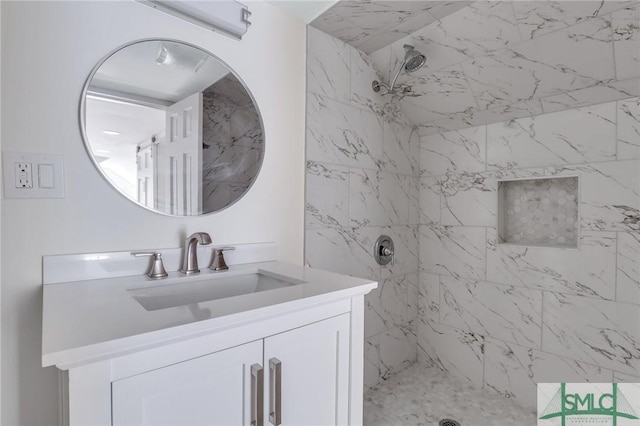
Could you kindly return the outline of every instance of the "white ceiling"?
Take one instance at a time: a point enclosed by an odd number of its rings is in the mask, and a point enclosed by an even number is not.
[[[104,89],[121,92],[131,95],[156,99],[163,101],[176,102],[194,93],[201,92],[229,73],[227,67],[222,63],[202,50],[178,43],[154,41],[147,41],[131,45],[115,53],[104,62],[96,73],[91,83],[92,88]],[[159,51],[163,45],[168,49],[169,53],[177,58],[173,65],[160,65],[156,60]],[[198,63],[202,64],[194,71],[194,66]]]
[[[183,44],[155,41],[147,41],[131,45],[115,53],[102,64],[94,76],[89,89],[97,94],[87,96],[85,113],[86,121],[86,132],[94,154],[105,157],[118,156],[121,149],[132,150],[136,145],[150,140],[152,136],[159,136],[165,132],[165,106],[181,100],[194,93],[201,92],[230,73],[228,68],[212,56],[201,50]],[[159,64],[156,59],[162,47],[166,47],[169,55],[175,59],[171,65]],[[120,135],[103,134],[105,130],[118,131]]]
[[[86,133],[94,154],[106,157],[116,154],[120,147],[133,147],[145,141],[149,141],[153,135],[160,137],[165,132],[165,111],[161,109],[128,103],[93,97],[86,97]],[[121,135],[113,135],[103,134],[105,130],[117,131]]]
[[[323,13],[339,0],[267,0],[267,2],[277,7],[301,21],[308,24]]]

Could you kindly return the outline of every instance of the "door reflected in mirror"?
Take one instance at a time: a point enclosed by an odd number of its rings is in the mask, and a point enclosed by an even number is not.
[[[147,40],[126,45],[104,59],[89,77],[83,93],[81,109],[82,132],[87,149],[100,172],[122,194],[142,206],[160,213],[179,216],[191,216],[215,212],[230,206],[247,192],[257,177],[264,155],[264,131],[258,108],[246,87],[226,64],[202,49],[180,42],[165,40]]]

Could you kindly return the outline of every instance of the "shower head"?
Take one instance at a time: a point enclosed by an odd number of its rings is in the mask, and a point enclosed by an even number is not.
[[[387,91],[381,94],[393,94],[396,81],[403,68],[408,73],[414,72],[421,68],[426,63],[426,57],[412,46],[404,44],[405,56],[401,64],[394,77],[390,86],[375,80],[372,83],[372,87],[375,92],[379,92],[381,87]]]
[[[406,72],[410,73],[416,71],[424,65],[426,61],[426,57],[418,51],[411,45],[404,45],[405,51],[404,68]]]

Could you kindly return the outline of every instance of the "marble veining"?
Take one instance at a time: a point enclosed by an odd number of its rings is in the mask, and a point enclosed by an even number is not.
[[[395,327],[407,322],[408,318],[407,301],[409,285],[416,285],[411,283],[417,281],[417,275],[410,275],[390,278],[380,281],[378,288],[365,296],[365,301],[368,309],[365,312],[365,337],[371,337],[391,328]]]
[[[311,25],[366,52],[370,53],[412,33],[417,30],[471,3],[467,1],[423,1],[357,0],[344,0],[337,3],[322,15],[313,21]]]
[[[440,322],[444,324],[487,337],[492,337],[508,342],[518,343],[529,347],[540,348],[542,299],[542,292],[511,286],[504,286],[488,283],[442,276],[440,280],[441,286],[440,311]]]
[[[418,268],[418,223],[420,219],[419,160],[420,137],[401,109],[396,99],[383,98],[371,90],[371,80],[381,77],[366,54],[313,28],[308,28],[307,136],[305,246],[305,263],[327,270],[374,279],[380,286],[365,297],[365,386],[371,387],[415,361],[417,342],[414,326],[419,311]],[[395,243],[395,262],[382,267],[375,262],[373,255],[373,243],[381,233],[391,236]],[[347,24],[345,33],[354,27]]]
[[[476,386],[531,407],[536,382],[569,380],[633,380],[640,376],[640,337],[635,318],[640,318],[640,286],[638,279],[640,208],[640,172],[638,103],[640,76],[637,58],[637,2],[476,2],[438,17],[432,7],[430,24],[414,30],[419,13],[394,13],[373,1],[340,3],[326,14],[326,23],[349,45],[330,38],[315,29],[309,29],[309,89],[307,99],[307,201],[306,262],[313,266],[377,280],[381,288],[366,298],[365,383],[369,387],[394,381],[413,360],[441,369]],[[499,244],[497,229],[497,180],[560,176],[580,176],[578,248],[566,249]],[[370,78],[392,78],[407,42],[427,54],[427,63],[419,72],[399,77],[400,88],[412,90],[384,98],[369,91]],[[398,254],[396,265],[382,267],[374,263],[370,252],[374,239],[382,233],[393,236]],[[419,408],[392,418],[387,403],[378,424],[421,424],[423,413]],[[402,34],[400,29],[377,33],[387,17],[415,31],[376,51],[369,50]],[[476,411],[467,425],[481,425]],[[350,21],[364,19],[361,27]]]
[[[497,244],[497,233],[495,228],[487,228],[487,281],[504,283],[536,289],[584,295],[611,300],[615,299],[615,278],[616,234],[611,232],[602,232],[584,231],[580,236],[580,250],[521,246],[506,244]]]
[[[381,196],[379,172],[374,170],[351,168],[349,174],[349,212],[348,216],[353,226],[380,225],[382,224],[385,211],[381,203]],[[324,187],[322,191],[327,190]]]
[[[364,110],[332,100],[310,92],[307,104],[308,111],[307,132],[307,159],[323,162],[356,167],[379,168],[382,160],[383,121],[373,112]],[[326,123],[331,123],[331,127],[327,127]]]
[[[310,228],[322,226],[336,226],[348,224],[349,178],[349,168],[311,161],[307,161],[307,178],[306,219],[306,227]]]
[[[477,106],[476,101],[469,89],[469,84],[461,67],[457,65],[451,68],[439,71],[420,77],[413,83],[411,91],[401,95],[401,105],[407,117],[415,123],[435,121],[447,118],[450,114],[462,113]]]
[[[614,160],[616,153],[615,135],[616,131],[616,107],[615,102],[587,107],[487,125],[487,138],[490,142],[487,147],[487,163],[489,168],[531,167],[544,165],[584,163]]]
[[[549,176],[558,176],[570,174],[579,174],[581,181],[581,203],[580,207],[581,225],[582,229],[614,231],[640,231],[640,181],[637,177],[640,173],[640,160],[625,160],[615,162],[593,163],[584,165],[551,167],[547,169],[545,174]]]
[[[640,49],[638,49],[640,42],[640,7],[636,1],[634,7],[630,7],[616,11],[611,14],[615,56],[616,74],[617,79],[622,80],[629,78],[640,76]]]
[[[602,368],[592,364],[563,357],[524,346],[488,338],[485,341],[485,358],[484,385],[486,389],[491,389],[506,397],[516,401],[525,407],[536,408],[536,399],[537,383],[579,382],[607,383],[613,381],[613,372],[609,369]]]
[[[635,77],[630,79],[610,82],[603,82],[595,86],[583,89],[579,89],[561,94],[544,97],[540,99],[541,106],[544,113],[549,113],[583,107],[591,105],[599,104],[636,96],[640,96],[640,78]]]
[[[617,277],[616,300],[627,303],[634,303],[640,305],[640,233],[636,232],[619,232],[617,240]]]
[[[485,171],[486,156],[486,129],[481,127],[448,132],[432,135],[426,135],[421,138],[420,151],[421,175],[440,175],[451,172],[461,173],[480,172]]]
[[[419,188],[420,214],[419,223],[425,225],[440,223],[441,208],[440,185],[438,177],[422,177],[419,182]]]
[[[614,371],[614,381],[617,383],[640,383],[640,375],[633,375],[617,372]]]
[[[465,74],[469,80],[471,89],[481,109],[487,109],[494,106],[511,104],[597,85],[601,81],[614,78],[613,51],[611,40],[610,22],[603,19],[589,21],[536,39],[530,42],[474,59],[462,64]],[[593,64],[593,57],[599,58],[598,67]]]
[[[371,87],[372,80],[382,80],[381,74],[374,68],[369,57],[364,53],[356,49],[350,49],[350,98],[351,104],[370,110],[381,116],[383,115],[386,99],[379,93],[374,92]]]
[[[431,322],[440,322],[440,276],[435,274],[431,274],[421,270],[419,275],[418,312],[419,316]]]
[[[376,386],[379,382],[381,374],[380,367],[380,335],[365,338],[364,349],[364,386],[365,390]]]
[[[441,224],[446,225],[492,226],[496,224],[497,205],[496,194],[496,184],[495,173],[463,173],[461,174],[450,174],[440,177],[439,181],[441,194]]]
[[[350,73],[351,49],[347,44],[312,27],[308,27],[308,49],[315,53],[307,57],[307,91],[342,102],[348,103],[350,99]]]
[[[550,1],[546,2],[534,1],[518,1],[513,3],[514,10],[523,39],[532,39],[540,36],[566,27],[571,26],[583,21],[605,15],[615,9],[621,7],[621,3],[632,4],[635,2],[605,1]]]
[[[640,158],[640,98],[636,98],[623,101],[619,101],[617,105],[617,159],[622,160],[627,159]],[[637,84],[640,86],[640,82]]]
[[[379,181],[380,189],[379,198],[384,217],[383,222],[390,225],[408,224],[409,218],[409,211],[411,195],[411,186],[409,185],[407,176],[383,172],[379,173]]]
[[[426,272],[450,276],[485,280],[485,249],[486,229],[481,227],[425,225],[420,227],[421,266]]]
[[[445,369],[454,375],[480,384],[480,368],[484,386],[528,406],[535,404],[535,382],[635,380],[638,376],[639,271],[640,247],[637,227],[640,217],[640,162],[635,155],[633,143],[637,125],[637,98],[610,103],[433,135],[423,134],[421,138],[423,176],[420,181],[421,209],[420,272],[418,330],[418,360]],[[478,177],[506,180],[564,176],[579,176],[579,240],[577,248],[526,247],[513,244],[500,244],[495,225],[474,226],[482,215],[482,194],[490,205],[498,196],[489,184],[474,188]],[[456,141],[465,133],[483,135],[487,155],[479,161]],[[449,165],[466,162],[471,167],[477,164],[477,172],[466,172]],[[474,242],[486,242],[485,250],[474,251]],[[462,220],[455,226],[446,226],[454,215]],[[483,271],[485,261],[487,278],[477,277]],[[466,240],[461,246],[472,251],[467,252],[454,243]],[[480,345],[469,344],[476,338]]]
[[[308,266],[348,275],[363,277],[378,280],[380,275],[380,268],[371,255],[371,248],[382,230],[378,227],[362,227],[358,228],[342,227],[332,227],[328,228],[307,229],[306,236],[306,258],[305,262]]]
[[[449,372],[456,377],[466,380],[478,387],[482,387],[483,381],[484,347],[484,337],[478,334],[461,330],[438,323],[428,321],[423,318],[417,318],[417,329],[418,361],[424,365]]]
[[[380,335],[380,376],[382,380],[386,380],[392,376],[408,367],[416,361],[417,351],[416,353],[417,338],[413,329],[414,327],[412,323],[406,323],[398,327],[393,328],[385,332]]]
[[[203,173],[202,180],[203,212],[209,212],[221,209],[238,199],[252,183],[261,166],[264,140],[261,122],[252,100],[238,79],[233,74],[229,74],[203,92],[203,138],[202,163]]]
[[[511,119],[570,109],[639,95],[640,86],[636,80],[640,75],[640,41],[638,34],[639,20],[638,1],[599,1],[497,2],[477,1],[404,37],[388,46],[371,53],[371,59],[380,72],[390,79],[403,56],[402,44],[410,44],[427,54],[427,62],[421,70],[410,75],[402,73],[398,83],[412,90],[400,100],[409,117],[423,129],[422,135],[461,129]]]
[[[383,158],[384,168],[395,173],[409,175],[415,175],[419,173],[419,157],[420,139],[416,130],[411,126],[405,125],[391,121],[384,123]]]
[[[483,391],[477,386],[461,381],[452,375],[434,368],[428,368],[417,363],[365,393],[364,404],[364,426],[414,425],[419,426],[436,426],[441,419],[447,418],[457,420],[464,426],[530,426],[535,424],[536,420],[535,410],[524,408],[515,401],[495,393]]]
[[[637,320],[640,316],[640,306],[577,296],[565,295],[547,292],[544,296],[543,315],[543,350],[629,374],[637,374],[640,369],[640,325]]]

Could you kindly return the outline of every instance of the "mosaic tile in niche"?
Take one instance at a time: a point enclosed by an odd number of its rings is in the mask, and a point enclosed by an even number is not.
[[[577,247],[578,235],[578,177],[573,177],[560,178],[504,181],[499,183],[499,224],[500,242],[526,245],[568,247]]]

